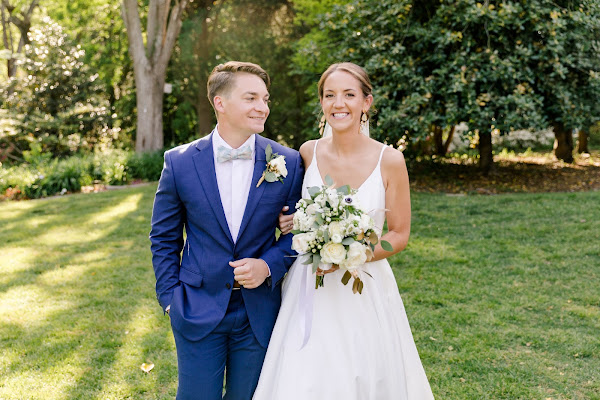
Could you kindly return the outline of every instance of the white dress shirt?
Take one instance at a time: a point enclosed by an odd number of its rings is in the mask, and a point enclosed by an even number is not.
[[[220,145],[232,150],[232,147],[218,134],[218,127],[216,127],[213,134],[213,141],[214,163],[220,198],[231,235],[235,243],[237,240],[248,198],[254,169],[255,151],[255,135],[251,135],[242,146],[249,145],[252,150],[252,159],[248,160],[244,159],[238,159],[222,162],[217,162],[217,150]]]

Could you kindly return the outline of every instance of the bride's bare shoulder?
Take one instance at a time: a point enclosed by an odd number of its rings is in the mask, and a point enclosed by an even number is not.
[[[303,160],[304,166],[306,170],[312,161],[315,144],[316,144],[317,140],[309,140],[301,145],[299,151]]]
[[[393,181],[398,183],[403,182],[408,182],[408,176],[406,164],[404,156],[402,152],[392,147],[388,146],[385,150],[381,162],[381,173],[387,189],[389,183]]]

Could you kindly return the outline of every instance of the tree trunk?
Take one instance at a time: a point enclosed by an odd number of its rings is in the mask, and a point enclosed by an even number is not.
[[[129,41],[129,51],[133,61],[136,86],[137,121],[136,136],[136,152],[160,150],[164,145],[162,113],[163,109],[164,84],[166,79],[166,70],[174,46],[182,25],[183,12],[189,0],[181,0],[172,6],[170,0],[150,0],[147,18],[147,40],[144,44],[137,0],[122,0],[122,16],[124,20]]]
[[[491,131],[487,130],[484,131],[480,130],[479,133],[479,150],[480,158],[479,165],[482,172],[486,175],[492,170],[494,161],[493,160],[492,142]]]
[[[197,131],[198,137],[202,137],[210,133],[213,128],[213,124],[214,112],[210,103],[208,100],[206,90],[206,85],[200,85],[198,92],[197,98],[195,102],[195,106],[197,118]]]
[[[162,112],[163,112],[163,94],[165,76],[160,77],[153,71],[146,71],[143,73],[136,73],[136,90],[137,118],[136,141],[136,152],[152,151],[162,149],[164,145]]]
[[[31,18],[34,11],[38,4],[39,0],[32,0],[27,9],[21,13],[21,18],[12,14],[16,7],[10,4],[8,0],[1,0],[0,8],[3,36],[3,40],[4,48],[11,51],[11,57],[7,61],[7,74],[8,78],[14,77],[16,75],[17,65],[15,61],[12,57],[16,53],[21,53],[25,44],[29,43],[28,35],[31,25]],[[20,37],[16,51],[13,45],[13,39],[10,24],[14,25],[20,31]]]
[[[448,137],[445,142],[444,145],[443,154],[446,155],[448,151],[449,147],[452,142],[456,127],[454,124],[450,129]]]
[[[561,122],[554,122],[553,127],[555,136],[554,149],[554,154],[558,159],[569,163],[573,162],[573,137],[571,129],[566,129]]]
[[[584,153],[589,153],[588,142],[588,133],[584,130],[580,129],[578,133],[578,148],[577,150],[579,154]]]
[[[444,155],[445,155],[444,149],[443,134],[443,128],[437,125],[433,127],[433,134],[434,150],[434,154],[443,156]]]

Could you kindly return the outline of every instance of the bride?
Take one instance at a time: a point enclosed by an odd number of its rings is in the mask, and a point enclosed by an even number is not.
[[[419,400],[434,399],[418,354],[393,273],[386,258],[404,249],[409,238],[411,214],[408,174],[402,153],[368,137],[368,113],[373,101],[371,84],[365,70],[352,63],[332,64],[323,74],[318,84],[318,92],[325,119],[332,132],[321,139],[307,142],[299,148],[306,168],[303,186],[303,197],[309,197],[307,187],[323,185],[327,174],[333,179],[335,186],[349,185],[358,191],[356,196],[363,209],[370,212],[380,232],[386,219],[389,231],[382,237],[395,249],[390,253],[377,245],[372,259],[360,268],[364,287],[361,294],[354,294],[350,287],[341,284],[342,270],[325,271],[324,286],[315,290],[315,275],[300,257],[289,270],[282,287],[282,303],[253,400],[288,400],[343,399]],[[282,216],[283,233],[290,232],[290,219]]]

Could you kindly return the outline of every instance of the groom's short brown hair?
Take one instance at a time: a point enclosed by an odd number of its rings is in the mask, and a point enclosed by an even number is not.
[[[214,109],[214,97],[218,95],[228,94],[232,87],[235,79],[235,74],[241,72],[253,74],[261,78],[265,83],[268,91],[270,84],[270,78],[266,71],[258,65],[253,63],[236,61],[230,61],[223,64],[220,64],[215,67],[208,78],[207,85],[207,94],[209,100]]]

